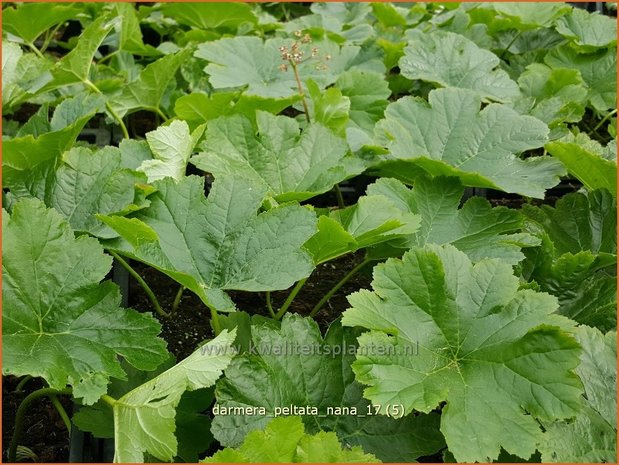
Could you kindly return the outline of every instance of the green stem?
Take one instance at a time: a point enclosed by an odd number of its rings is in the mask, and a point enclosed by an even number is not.
[[[26,375],[20,380],[15,389],[15,392],[22,392],[25,386],[32,378],[32,376],[28,375]]]
[[[159,107],[155,107],[154,109],[155,113],[159,115],[163,120],[164,123],[170,119]]]
[[[41,52],[34,44],[35,43],[27,42],[26,43],[26,44],[39,58],[44,59],[44,55]]]
[[[341,209],[345,208],[345,204],[343,196],[340,188],[338,184],[335,184],[333,188],[336,196],[339,208]]]
[[[155,295],[148,285],[138,273],[121,257],[116,253],[112,251],[108,251],[134,278],[143,289],[149,298],[155,309],[157,313],[163,317],[168,318],[171,316],[163,310],[160,305]]]
[[[275,316],[275,320],[280,320],[286,312],[294,299],[303,286],[307,280],[307,277],[297,282],[295,286],[292,290],[288,296],[286,300]]]
[[[171,315],[175,314],[177,312],[185,287],[181,285],[175,297],[170,314]]]
[[[215,336],[218,336],[221,332],[221,327],[219,319],[219,316],[216,309],[209,307],[211,312],[211,321],[213,329]]]
[[[310,123],[310,116],[308,106],[303,89],[298,70],[297,66],[295,62],[291,60],[290,63],[292,67],[295,78],[297,85],[299,94],[301,97],[307,123]]]
[[[48,47],[51,41],[56,34],[59,29],[63,24],[64,23],[59,23],[55,28],[47,33],[45,40],[41,49],[41,53],[44,53],[45,51]]]
[[[365,266],[373,260],[366,258],[360,263],[356,266],[348,273],[326,294],[323,297],[314,307],[311,311],[309,316],[314,317],[320,310],[340,288],[354,276],[358,272]]]
[[[117,400],[110,396],[106,394],[104,394],[101,398],[102,402],[103,401],[111,407],[113,408],[115,405],[117,401]]]
[[[595,132],[607,121],[612,117],[612,116],[617,114],[617,109],[614,109],[614,110],[610,112],[594,127],[592,131]]]
[[[26,413],[33,402],[38,399],[45,396],[62,394],[70,395],[73,391],[69,388],[60,390],[49,388],[43,388],[31,393],[23,399],[16,412],[15,421],[14,433],[11,439],[8,454],[8,462],[15,462],[16,458],[17,448],[22,435]]]
[[[97,64],[101,64],[107,61],[108,61],[115,56],[119,54],[120,50],[121,49],[117,49],[99,60]]]
[[[121,117],[117,114],[108,101],[106,101],[105,106],[107,110],[112,116],[116,120],[120,127],[124,138],[129,139],[129,134],[127,129]],[[83,81],[86,86],[96,93],[103,95],[100,89],[93,83],[87,79]]]
[[[266,302],[267,308],[271,317],[274,318],[276,317],[275,313],[273,309],[271,299],[271,295],[270,291],[266,291]]]
[[[513,38],[507,46],[503,51],[499,57],[501,60],[509,50],[511,47],[520,36],[521,36],[522,32],[523,31],[519,31]]]
[[[49,395],[50,399],[64,423],[67,430],[70,435],[71,432],[71,422],[68,415],[66,411],[58,399],[56,395]]]

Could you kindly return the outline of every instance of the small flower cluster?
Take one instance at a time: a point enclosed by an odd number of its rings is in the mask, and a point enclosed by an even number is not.
[[[310,44],[312,41],[311,36],[307,33],[304,34],[303,31],[298,30],[293,33],[299,40],[293,42],[290,48],[286,46],[281,46],[279,49],[283,61],[288,62],[280,64],[279,69],[284,72],[288,70],[288,64],[295,66],[304,62],[305,51],[301,49],[301,44]],[[315,58],[319,56],[319,51],[317,47],[311,48],[310,57]],[[317,70],[324,70],[328,69],[327,64],[319,63],[316,67]],[[331,58],[330,54],[324,56],[325,61],[329,61]]]

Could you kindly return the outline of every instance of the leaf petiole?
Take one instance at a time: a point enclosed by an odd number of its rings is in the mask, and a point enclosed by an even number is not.
[[[143,289],[149,298],[155,309],[157,313],[163,317],[167,318],[171,315],[164,311],[158,301],[155,295],[148,285],[138,273],[121,257],[116,253],[112,251],[108,251],[134,278]]]
[[[15,424],[13,437],[11,439],[8,454],[8,461],[15,463],[17,450],[24,426],[25,416],[31,404],[36,400],[42,397],[60,395],[69,395],[73,392],[71,388],[67,388],[60,390],[49,388],[41,388],[31,393],[23,399],[17,410],[15,418]]]
[[[120,127],[124,138],[129,139],[129,134],[127,129],[121,117],[117,114],[107,100],[105,106],[107,110],[112,116],[116,120]],[[95,93],[103,95],[100,89],[93,83],[88,79],[87,79],[82,82]]]
[[[314,317],[320,310],[340,288],[365,266],[373,261],[373,260],[367,258],[357,265],[339,281],[336,285],[332,287],[314,307],[311,311],[309,315],[310,317]]]
[[[275,320],[280,320],[286,312],[294,299],[298,293],[304,285],[308,278],[305,278],[298,281],[288,296],[286,300],[275,316]]]

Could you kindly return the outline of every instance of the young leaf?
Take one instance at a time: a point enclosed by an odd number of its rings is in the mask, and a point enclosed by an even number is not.
[[[174,120],[169,126],[162,126],[157,129],[146,134],[146,139],[153,155],[153,159],[143,161],[137,170],[143,172],[147,175],[149,183],[166,177],[170,177],[178,181],[185,175],[186,167],[194,147],[204,131],[204,127],[197,128],[194,134],[190,133],[189,127],[185,121]]]
[[[617,374],[616,365],[617,355],[615,330],[604,335],[597,330],[581,325],[576,331],[575,335],[583,349],[581,364],[575,369],[584,384],[585,396],[581,397],[582,409],[573,421],[563,421],[543,424],[546,431],[538,447],[542,452],[542,462],[585,463],[615,463],[617,455],[617,407],[616,390]]]
[[[340,75],[334,86],[341,91],[342,95],[350,100],[350,121],[349,126],[356,127],[372,135],[375,123],[383,117],[384,111],[388,103],[388,98],[391,94],[388,83],[382,74],[365,71],[360,71],[356,69],[352,69]]]
[[[616,328],[617,324],[616,314],[617,302],[617,293],[616,276],[600,269],[599,257],[587,251],[579,252],[575,254],[569,253],[555,257],[551,246],[545,237],[541,250],[535,258],[535,266],[529,278],[534,280],[542,291],[547,292],[557,297],[559,301],[559,313],[579,323],[598,328],[605,331]]]
[[[308,80],[307,84],[310,100],[308,101],[309,111],[312,121],[320,123],[339,135],[343,135],[349,119],[350,105],[350,101],[347,97],[343,96],[340,90],[334,87],[321,91],[320,87],[312,80]]]
[[[398,238],[404,238],[414,233],[419,227],[420,217],[398,208],[398,205],[389,198],[379,193],[360,197],[356,205],[340,210],[335,210],[319,217],[318,226],[318,232],[304,246],[314,256],[314,263],[319,264],[360,249],[369,247]]]
[[[422,174],[458,176],[465,186],[487,187],[543,199],[545,189],[557,184],[564,170],[560,162],[549,157],[530,157],[525,160],[516,157],[516,153],[542,146],[547,139],[548,127],[536,118],[519,115],[513,110],[504,105],[490,104],[480,111],[481,100],[473,91],[449,88],[430,91],[429,104],[412,97],[404,97],[388,106],[383,120],[376,125],[377,140],[390,151],[391,156],[375,165],[378,171],[411,183]]]
[[[137,16],[135,8],[131,3],[115,3],[116,14],[121,17],[119,36],[118,43],[118,48],[133,54],[145,56],[161,55],[163,53],[150,45],[145,45],[142,38],[142,33],[140,27],[140,22]]]
[[[11,43],[3,42],[3,70],[2,79],[3,83],[2,92],[2,100],[4,113],[7,114],[15,107],[24,102],[32,98],[34,93],[49,80],[49,71],[53,66],[53,62],[46,57],[40,57],[32,53],[28,53],[22,54],[21,49],[17,46]],[[18,54],[20,57],[15,64],[15,60]]]
[[[555,208],[544,206],[540,208],[526,206],[523,211],[532,221],[527,228],[542,238],[542,246],[539,250],[531,249],[527,254],[529,259],[523,263],[524,278],[535,280],[543,291],[551,293],[557,297],[560,305],[559,312],[580,323],[606,330],[616,327],[616,271],[610,271],[610,267],[616,268],[616,202],[608,191],[596,190],[587,195],[579,194],[569,194],[558,201]]]
[[[572,371],[578,364],[579,346],[572,337],[552,325],[556,302],[552,296],[527,290],[518,290],[519,280],[513,275],[511,266],[496,260],[485,260],[473,265],[466,255],[449,245],[412,249],[400,259],[392,259],[374,268],[373,292],[363,290],[348,296],[351,307],[344,314],[342,322],[347,326],[359,326],[371,330],[359,337],[359,350],[353,369],[357,380],[369,386],[363,394],[376,405],[401,405],[406,414],[414,410],[429,412],[445,400],[441,418],[441,428],[449,448],[458,462],[491,461],[498,457],[501,447],[510,453],[527,458],[534,452],[543,434],[534,418],[547,421],[574,416],[578,410],[581,387],[579,379]],[[368,355],[368,351],[377,346],[385,346],[385,355]],[[418,344],[418,356],[405,357],[403,351]]]
[[[214,182],[208,198],[204,198],[204,178],[189,175],[177,182],[168,178],[154,183],[158,191],[149,197],[151,206],[128,217],[100,216],[103,221],[120,234],[124,241],[109,241],[106,247],[145,263],[163,272],[197,294],[210,307],[226,298],[221,290],[234,289],[252,291],[286,289],[300,279],[308,277],[313,269],[311,257],[301,247],[316,231],[316,218],[309,209],[296,205],[284,205],[256,215],[266,193],[260,187],[240,177],[222,177]],[[226,307],[218,310],[231,311],[231,302],[227,299]]]
[[[533,63],[527,67],[517,80],[522,93],[525,97],[520,104],[527,103],[526,108],[523,108],[527,114],[535,117],[548,124],[551,129],[559,128],[563,122],[579,122],[583,116],[588,96],[587,88],[578,71],[573,69],[559,68],[553,69],[541,63]]]
[[[365,19],[371,10],[367,3],[359,2],[336,2],[334,3],[313,3],[310,8],[313,14],[305,15],[286,23],[285,28],[290,33],[300,30],[310,30],[313,35],[324,35],[340,43],[347,43],[362,44],[375,33],[372,27]]]
[[[74,49],[60,59],[51,71],[52,79],[39,92],[48,91],[60,87],[72,84],[89,82],[90,72],[94,57],[98,49],[113,27],[113,21],[111,21],[108,15],[104,14],[98,18],[85,28],[80,35],[80,39]]]
[[[118,355],[137,368],[151,370],[157,367],[167,356],[165,342],[157,337],[161,326],[152,316],[119,307],[120,295],[118,288],[110,282],[99,284],[111,268],[111,257],[105,254],[96,239],[85,236],[75,238],[69,224],[57,213],[36,199],[26,199],[14,204],[12,215],[3,214],[3,374],[41,376],[52,388],[61,389],[68,384],[73,387],[73,395],[90,405],[106,392],[110,377],[125,378],[125,373],[118,362]]]
[[[352,69],[341,74],[334,86],[341,91],[342,95],[350,101],[349,119],[346,130],[347,140],[352,151],[356,151],[366,144],[371,144],[375,125],[383,116],[388,103],[387,98],[392,94],[389,85],[382,74]]]
[[[181,64],[187,57],[189,53],[189,49],[184,49],[176,53],[168,55],[151,63],[144,68],[136,79],[127,84],[119,95],[114,97],[110,102],[111,106],[120,117],[132,112],[142,109],[156,112],[160,112],[160,105],[167,87],[174,78],[176,72]]]
[[[570,174],[580,180],[587,189],[592,190],[603,188],[609,190],[616,199],[617,193],[617,174],[616,145],[607,147],[608,151],[597,142],[590,139],[586,134],[582,133],[574,137],[571,133],[559,140],[548,143],[545,147],[551,155],[560,160],[566,167]],[[608,153],[614,148],[614,154]]]
[[[334,431],[343,443],[360,446],[366,451],[387,462],[411,462],[422,456],[434,453],[445,445],[438,429],[438,415],[411,415],[397,420],[380,415],[368,414],[369,403],[362,397],[362,388],[355,380],[350,365],[354,357],[356,333],[336,323],[332,325],[323,340],[317,324],[311,319],[295,315],[285,315],[280,328],[265,324],[252,324],[250,351],[235,358],[216,387],[217,405],[221,408],[248,407],[264,407],[267,415],[215,415],[212,428],[214,436],[225,446],[237,447],[251,435],[251,431],[263,429],[272,417],[275,408],[293,405],[317,407],[319,415],[303,415],[303,421],[308,432]],[[328,407],[355,409],[356,413],[341,416],[327,411]]]
[[[595,254],[604,254],[616,260],[617,247],[616,230],[617,217],[616,208],[616,201],[610,193],[602,188],[587,194],[577,193],[569,194],[558,200],[555,207],[544,205],[540,207],[524,206],[523,213],[543,227],[554,245],[555,252],[559,255],[567,253],[575,254],[582,251],[590,251]]]
[[[411,79],[418,79],[435,83],[445,87],[454,87],[472,90],[483,100],[510,101],[519,94],[518,87],[516,83],[510,79],[506,72],[497,68],[500,63],[500,59],[490,51],[478,47],[475,43],[461,35],[450,32],[436,31],[429,33],[423,33],[414,31],[405,50],[405,54],[399,61],[402,76]]]
[[[346,463],[371,463],[380,462],[373,455],[364,453],[361,447],[343,448],[334,433],[322,431],[314,435],[307,434],[300,417],[295,416],[272,419],[263,431],[254,431],[249,433],[242,445],[236,449],[227,448],[216,453],[211,457],[205,459],[200,463]]]
[[[18,64],[23,55],[23,52],[20,46],[14,43],[2,40],[2,88],[3,98],[7,88],[18,80],[17,71]]]
[[[290,106],[300,99],[298,95],[285,98],[264,98],[236,92],[228,93],[214,93],[210,95],[199,93],[194,93],[178,98],[175,103],[174,113],[180,118],[196,125],[213,120],[221,116],[227,116],[235,114],[242,114],[251,119],[254,124],[257,110],[266,111],[277,115],[286,108]]]
[[[544,62],[553,68],[566,68],[578,70],[589,89],[589,100],[592,107],[600,112],[604,112],[617,108],[617,52],[616,48],[589,53],[579,53],[566,45],[553,48],[545,57]]]
[[[143,463],[145,451],[162,461],[171,461],[177,454],[177,440],[175,434],[176,409],[184,392],[212,386],[233,358],[234,350],[231,346],[236,333],[224,330],[219,336],[202,347],[181,362],[126,394],[112,404],[114,417],[115,441],[115,451],[114,462],[119,463]]]
[[[420,177],[415,183],[414,189],[410,189],[395,179],[383,178],[368,186],[368,195],[379,195],[390,199],[400,211],[417,216],[421,219],[420,229],[408,241],[392,245],[407,249],[413,246],[423,246],[428,243],[441,244],[451,244],[468,255],[473,262],[488,258],[496,258],[506,263],[515,264],[525,258],[520,248],[539,245],[539,240],[529,234],[520,232],[523,225],[523,216],[517,211],[502,207],[491,208],[490,203],[485,199],[478,197],[471,198],[459,209],[464,188],[457,178],[439,177],[432,179],[428,177]]]
[[[280,201],[305,200],[329,190],[336,184],[363,171],[364,166],[360,159],[347,156],[348,148],[346,142],[320,124],[312,123],[299,136],[299,125],[294,119],[282,116],[275,116],[259,110],[256,114],[257,126],[257,134],[249,118],[239,115],[219,118],[209,123],[202,148],[205,150],[191,159],[192,163],[202,170],[213,173],[215,177],[229,175],[243,177],[264,188],[268,194]]]
[[[617,26],[616,22],[613,18],[596,13],[592,13],[580,8],[573,8],[570,14],[564,16],[557,21],[556,30],[565,37],[571,40],[582,50],[586,52],[594,51],[598,49],[616,45],[617,30]]]

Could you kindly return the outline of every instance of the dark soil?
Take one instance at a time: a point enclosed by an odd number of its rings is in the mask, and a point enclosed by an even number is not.
[[[57,462],[67,462],[69,455],[69,434],[60,416],[49,399],[45,397],[34,401],[26,415],[24,427],[19,445],[29,448],[37,455],[33,461],[44,463]],[[14,392],[20,379],[13,376],[4,376],[2,380],[2,395],[3,399],[2,418],[2,427],[3,461],[7,461],[7,453],[13,433],[16,413],[20,403],[28,394],[43,387],[43,382],[39,379],[33,379],[27,383],[23,392]],[[70,417],[73,404],[71,399],[66,396],[59,396],[58,398]]]
[[[168,343],[168,349],[180,360],[192,353],[201,342],[214,336],[210,324],[210,312],[195,294],[185,290],[177,312],[172,318],[164,318],[157,315],[163,327],[162,336]],[[315,304],[344,276],[363,259],[362,252],[319,266],[307,281],[289,308],[289,312],[308,315]],[[371,266],[368,266],[345,284],[331,299],[316,316],[316,320],[324,331],[348,306],[345,296],[359,289],[369,287]],[[170,311],[179,286],[175,281],[154,269],[133,261],[132,266],[145,280],[157,296],[160,304],[164,310]],[[265,293],[256,293],[237,291],[231,291],[230,295],[240,311],[268,316],[265,300]],[[129,306],[139,311],[155,312],[152,304],[140,286],[132,279],[129,285]],[[272,303],[275,310],[284,302],[290,291],[272,292]]]

